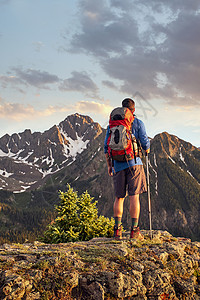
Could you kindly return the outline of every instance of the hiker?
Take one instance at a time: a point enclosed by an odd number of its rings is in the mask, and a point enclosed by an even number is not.
[[[135,108],[135,101],[129,98],[127,98],[122,101],[122,108],[114,109],[110,116],[109,126],[108,126],[104,143],[104,151],[107,163],[108,171],[109,176],[113,176],[115,199],[113,208],[115,221],[114,232],[114,238],[121,239],[122,235],[122,225],[123,205],[126,194],[126,190],[127,188],[130,201],[130,215],[132,220],[130,238],[144,239],[144,238],[140,231],[138,224],[140,212],[140,204],[139,195],[147,191],[146,180],[144,169],[140,155],[141,149],[139,143],[148,155],[150,149],[150,142],[146,133],[145,127],[143,122],[134,116]],[[131,122],[130,128],[132,132],[133,140],[131,144],[132,150],[127,150],[123,151],[123,159],[121,156],[122,151],[114,150],[110,149],[111,145],[111,139],[114,144],[119,143],[118,139],[123,130],[121,130],[119,124],[124,124],[122,120],[126,114]],[[120,110],[123,109],[123,116],[120,115]],[[137,149],[133,149],[135,144],[136,140]],[[114,138],[112,137],[112,133],[115,129]],[[112,124],[114,128],[111,128]]]

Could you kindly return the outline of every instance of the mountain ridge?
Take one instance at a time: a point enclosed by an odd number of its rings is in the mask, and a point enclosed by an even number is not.
[[[39,133],[33,133],[35,140],[34,144],[38,150],[38,156],[31,152],[30,131],[25,131],[24,135],[30,140],[24,139],[20,151],[15,144],[16,138],[8,144],[9,137],[0,138],[0,151],[7,151],[7,156],[0,155],[1,168],[0,173],[0,204],[3,208],[0,213],[3,217],[1,224],[3,237],[8,235],[8,229],[12,229],[13,238],[17,239],[21,232],[26,231],[28,236],[34,238],[33,227],[38,232],[42,232],[49,221],[54,218],[54,205],[58,203],[58,190],[66,191],[67,182],[76,190],[81,193],[87,190],[97,202],[99,214],[109,217],[113,216],[113,203],[114,195],[112,178],[108,176],[106,163],[103,148],[106,131],[89,117],[82,116],[75,114],[68,117],[57,126],[55,125],[43,133],[43,144],[38,145]],[[191,144],[164,131],[151,139],[151,151],[149,155],[150,186],[152,207],[152,228],[166,230],[174,235],[189,237],[195,240],[200,240],[200,223],[196,220],[200,220],[200,150]],[[140,226],[145,229],[149,229],[147,194],[140,195],[141,207]],[[123,225],[128,231],[130,222],[129,207],[129,201],[127,197],[124,204]],[[4,139],[6,145],[12,145],[12,152],[1,146]],[[18,215],[22,216],[18,223],[14,220]],[[17,155],[22,161],[15,161]],[[143,156],[144,167],[146,172],[145,160]],[[23,145],[27,146],[23,153]],[[17,228],[18,235],[14,233]],[[31,164],[35,159],[35,165]],[[30,217],[31,213],[35,220]]]
[[[15,192],[22,192],[28,189],[38,187],[36,182],[40,181],[49,174],[52,174],[58,171],[74,161],[78,153],[80,153],[86,148],[88,143],[102,132],[100,125],[87,116],[82,116],[76,113],[76,114],[69,116],[63,121],[47,130],[42,133],[38,132],[31,133],[31,129],[27,129],[23,132],[18,134],[15,133],[10,136],[7,134],[0,138],[0,157],[1,167],[0,176],[8,177],[11,180],[7,180],[7,186],[2,187]],[[22,174],[26,176],[29,175],[30,179],[25,182],[18,180],[20,174],[15,175],[13,171]]]

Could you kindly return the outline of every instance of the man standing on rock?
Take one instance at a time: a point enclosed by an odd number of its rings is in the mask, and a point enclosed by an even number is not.
[[[141,158],[139,156],[139,151],[137,151],[134,158],[130,158],[123,161],[119,161],[114,159],[112,155],[112,149],[109,153],[109,140],[111,133],[111,125],[108,125],[107,131],[104,143],[104,151],[107,163],[108,171],[109,176],[113,176],[114,188],[115,196],[114,207],[113,205],[115,223],[114,230],[114,238],[121,239],[122,235],[122,223],[121,223],[123,212],[123,207],[124,199],[126,195],[126,190],[127,188],[130,201],[130,214],[132,221],[130,237],[131,238],[143,239],[144,238],[140,231],[138,224],[140,212],[140,204],[139,195],[142,193],[147,191],[146,179],[142,162]],[[122,108],[129,108],[124,110],[129,113],[131,112],[133,116],[132,130],[132,134],[141,145],[144,150],[149,154],[150,148],[150,142],[146,133],[145,127],[143,122],[134,116],[135,108],[135,103],[131,98],[127,98],[122,101]],[[114,139],[116,142],[116,137]],[[126,157],[126,151],[125,154]]]

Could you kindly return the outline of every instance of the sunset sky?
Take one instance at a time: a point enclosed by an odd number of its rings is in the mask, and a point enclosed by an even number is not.
[[[38,131],[42,132],[64,120],[70,114],[77,113],[89,116],[103,127],[107,126],[109,113],[115,107],[121,105],[121,101],[127,97],[135,98],[137,116],[144,121],[149,136],[153,138],[156,134],[166,131],[200,147],[200,0],[175,0],[171,1],[157,0],[26,0],[0,0],[0,128],[0,137],[6,134],[18,133],[30,128],[32,132]]]

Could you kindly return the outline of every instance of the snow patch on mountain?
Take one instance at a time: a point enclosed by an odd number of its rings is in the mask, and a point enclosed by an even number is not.
[[[182,149],[183,145],[180,145],[182,146],[178,149],[180,150],[179,155],[182,162],[187,166],[186,162],[185,161],[184,157],[182,153]]]
[[[157,169],[157,165],[156,156],[154,152],[154,164]]]
[[[0,170],[0,175],[7,178],[14,174],[15,173],[11,173],[7,172],[4,168],[4,170]]]
[[[83,141],[83,137],[79,137],[76,131],[76,139],[74,140],[65,132],[61,126],[58,126],[58,128],[61,134],[63,141],[63,153],[68,159],[70,156],[74,159],[72,160],[75,160],[76,156],[82,152],[83,150],[87,148],[87,144],[90,142],[89,140]],[[64,142],[64,138],[69,142],[67,145]]]
[[[152,165],[149,159],[149,164],[155,175],[155,190],[157,196],[158,194],[158,173],[157,172]],[[155,167],[157,168],[157,165],[155,153],[154,154],[154,159],[153,159]]]
[[[168,155],[168,158],[173,162],[171,163],[176,164],[176,162],[171,158],[172,157]]]

